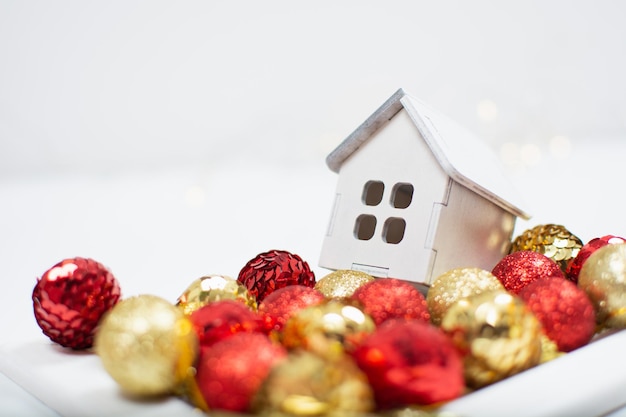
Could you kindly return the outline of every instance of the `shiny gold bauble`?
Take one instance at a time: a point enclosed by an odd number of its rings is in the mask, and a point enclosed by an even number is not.
[[[460,351],[465,353],[464,362],[464,373],[467,386],[471,388],[479,388],[501,380],[530,368],[540,363],[542,348],[541,336],[542,332],[541,324],[525,305],[521,299],[503,290],[492,291],[462,299],[450,307],[443,319],[441,327],[451,338]]]
[[[348,416],[372,411],[375,406],[372,390],[365,375],[349,356],[344,356],[341,360],[332,362],[307,351],[299,351],[289,355],[287,359],[281,362],[274,367],[264,382],[253,401],[253,410],[264,415],[315,416]]]
[[[583,245],[582,241],[563,226],[554,224],[537,225],[533,228],[525,231],[513,240],[509,253],[521,251],[534,251],[542,254],[556,262],[564,273],[569,261],[576,257]]]
[[[289,319],[284,327],[282,337],[283,345],[289,349],[301,348],[315,353],[328,359],[336,359],[342,356],[345,352],[352,350],[376,329],[373,319],[354,304],[344,299],[328,299],[322,303],[302,309]]]
[[[328,274],[316,282],[315,287],[314,288],[321,292],[326,298],[344,298],[352,296],[356,289],[367,283],[375,280],[374,277],[364,272],[352,270],[338,270]]]
[[[599,325],[606,328],[626,328],[626,243],[607,245],[596,250],[591,255],[583,264],[578,279],[578,285],[589,297],[596,311],[596,320]]]
[[[153,396],[173,394],[179,386],[193,371],[193,365],[198,352],[198,340],[191,323],[181,310],[162,298],[152,295],[139,295],[120,302],[105,315],[96,334],[94,346],[104,368],[123,390],[132,395],[141,396]]]
[[[223,275],[213,274],[201,277],[193,281],[177,300],[176,305],[181,308],[186,315],[189,315],[201,307],[213,302],[223,300],[235,300],[240,301],[255,311],[257,307],[256,299],[249,293],[246,287],[231,277]]]
[[[440,324],[449,307],[461,299],[470,296],[480,294],[487,291],[499,290],[503,290],[504,288],[498,278],[488,271],[478,268],[456,268],[448,271],[435,278],[432,284],[428,290],[426,298],[429,311],[431,315],[431,322],[436,325]]]

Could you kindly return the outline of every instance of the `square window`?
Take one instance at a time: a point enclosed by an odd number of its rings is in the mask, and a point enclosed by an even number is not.
[[[354,231],[354,235],[357,239],[362,240],[370,240],[373,236],[375,232],[377,221],[375,216],[367,214],[362,214],[357,217],[355,224]]]
[[[383,182],[379,181],[372,180],[367,182],[364,186],[362,196],[362,202],[366,205],[371,206],[375,206],[379,204],[382,200],[385,186]]]
[[[395,217],[391,217],[386,220],[383,229],[383,240],[387,243],[394,244],[398,244],[403,239],[406,227],[406,223],[404,219]]]
[[[408,207],[411,204],[414,190],[413,184],[405,183],[398,183],[394,185],[392,190],[391,203],[394,208],[399,208],[403,209]]]

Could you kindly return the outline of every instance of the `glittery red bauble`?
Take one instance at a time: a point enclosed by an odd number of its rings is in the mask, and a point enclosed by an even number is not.
[[[617,236],[609,235],[608,235],[590,240],[587,244],[583,245],[575,258],[570,261],[566,268],[565,274],[568,279],[575,283],[578,283],[578,276],[584,263],[589,257],[592,254],[598,249],[609,244],[613,244],[626,243],[625,239]]]
[[[258,311],[262,318],[266,332],[276,331],[280,332],[289,318],[299,311],[307,307],[321,303],[325,298],[321,292],[313,288],[300,285],[292,285],[278,289],[267,296],[265,298],[258,307]]]
[[[238,333],[210,346],[202,348],[198,361],[196,379],[197,385],[209,408],[215,410],[226,410],[240,412],[245,412],[249,410],[253,398],[273,366],[287,356],[287,351],[281,345],[274,343],[264,333]]]
[[[539,278],[565,278],[558,264],[546,256],[538,252],[532,251],[520,251],[511,253],[500,260],[493,269],[492,272],[509,292],[516,294],[525,286]]]
[[[272,250],[258,255],[251,260],[243,267],[238,276],[237,280],[247,288],[252,295],[254,295],[259,303],[267,296],[277,289],[292,285],[303,285],[309,287],[314,287],[315,283],[315,277],[308,264],[297,255],[286,251],[278,250]]]
[[[84,349],[92,346],[96,327],[104,313],[113,307],[119,300],[121,294],[118,282],[109,270],[101,264],[91,259],[77,257],[61,261],[45,272],[37,282],[32,293],[33,307],[36,320],[43,332],[54,342],[66,347],[77,349]]]
[[[221,300],[206,305],[193,312],[189,317],[198,336],[198,339],[201,346],[209,346],[219,341],[227,338],[239,332],[258,332],[263,331],[261,317],[247,306],[239,301],[231,300]]]
[[[567,279],[553,278],[543,278],[530,283],[520,291],[518,295],[527,305],[541,323],[546,334],[557,346],[560,351],[569,352],[588,343],[594,334],[596,320],[594,307],[585,292]]]
[[[360,345],[353,354],[357,363],[367,376],[374,393],[379,408],[391,408],[414,404],[423,405],[454,399],[461,395],[464,389],[463,366],[462,358],[448,337],[438,328],[418,320],[409,320],[397,319],[387,321],[377,328],[375,332]]]
[[[370,315],[377,326],[387,320],[397,318],[418,319],[430,324],[430,315],[425,297],[412,285],[407,282],[391,278],[381,278],[374,281],[367,283],[356,289],[352,298],[363,304],[364,311]]]

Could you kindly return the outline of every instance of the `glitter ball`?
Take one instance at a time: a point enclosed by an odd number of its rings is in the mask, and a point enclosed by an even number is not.
[[[428,323],[430,322],[430,315],[425,297],[412,285],[408,282],[390,278],[381,278],[367,283],[356,289],[356,290],[351,298],[362,303],[365,312],[371,316],[377,326],[385,321],[396,318],[415,319],[423,320]]]
[[[503,257],[501,261],[493,268],[492,272],[501,282],[506,289],[516,295],[520,290],[533,281],[540,278],[565,278],[558,264],[551,259],[537,252],[531,251],[518,251]]]
[[[37,282],[32,293],[32,297],[34,313],[37,323],[47,337],[54,342],[62,346],[74,349],[85,349],[92,346],[97,326],[104,314],[108,311],[119,301],[121,293],[119,283],[108,269],[101,264],[91,259],[78,257],[63,260],[45,272]]]
[[[270,251],[259,254],[249,261],[240,271],[237,280],[249,290],[252,295],[256,298],[257,302],[261,302],[267,296],[277,289],[292,285],[303,285],[312,288],[315,284],[315,276],[308,264],[299,256],[283,250],[270,250]]]
[[[338,270],[330,273],[317,281],[314,287],[328,298],[340,298],[352,296],[355,290],[366,283],[374,281],[374,277],[364,272],[352,270]]]

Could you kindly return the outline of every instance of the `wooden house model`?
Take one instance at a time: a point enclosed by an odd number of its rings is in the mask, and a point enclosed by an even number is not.
[[[451,121],[400,89],[394,94],[334,150],[327,157],[326,161],[329,168],[338,174],[337,187],[319,262],[320,266],[331,270],[348,269],[364,271],[376,277],[391,277],[427,285],[440,274],[457,267],[478,267],[489,270],[507,253],[517,217],[529,218],[521,208],[519,200],[500,167],[499,161],[490,148]]]

